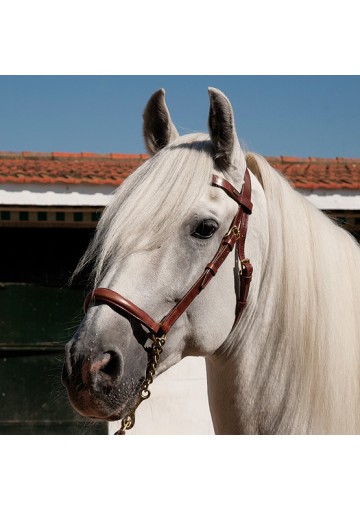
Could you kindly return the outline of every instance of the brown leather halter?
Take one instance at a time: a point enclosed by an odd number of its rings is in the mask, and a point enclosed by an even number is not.
[[[248,223],[248,216],[252,213],[251,192],[251,182],[248,169],[246,169],[242,191],[238,192],[228,181],[216,175],[212,175],[212,185],[221,189],[239,205],[238,210],[214,257],[206,266],[202,274],[189,290],[161,321],[157,322],[144,311],[129,300],[112,290],[105,288],[97,288],[87,295],[84,305],[85,313],[90,306],[102,304],[107,304],[121,315],[133,318],[149,329],[149,335],[153,340],[153,352],[150,356],[145,382],[141,390],[141,400],[148,398],[150,394],[148,387],[152,381],[160,354],[167,334],[172,326],[215,275],[236,244],[240,264],[239,273],[239,278],[237,282],[237,299],[233,329],[238,322],[247,302],[248,294],[253,272],[253,268],[248,258],[245,257],[245,245]],[[118,433],[122,434],[133,426],[135,419],[133,410],[123,421],[122,427]]]

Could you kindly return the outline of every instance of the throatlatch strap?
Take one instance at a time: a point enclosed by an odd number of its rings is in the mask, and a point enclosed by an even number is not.
[[[244,210],[241,221],[240,234],[237,244],[238,256],[240,268],[240,291],[236,306],[235,321],[233,327],[237,324],[246,305],[253,273],[253,267],[249,259],[245,257],[245,244],[247,232],[249,214]],[[251,181],[248,171],[245,174],[245,179],[243,188],[243,192],[246,197],[251,197]]]

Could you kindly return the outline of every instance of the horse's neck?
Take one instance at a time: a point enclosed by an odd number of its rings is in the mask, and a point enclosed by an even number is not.
[[[335,289],[343,299],[335,301],[337,313],[325,318],[320,309],[308,310],[305,319],[301,321],[302,329],[294,324],[299,318],[293,317],[293,322],[285,321],[285,306],[280,307],[278,299],[279,288],[267,285],[271,275],[265,272],[261,284],[256,276],[251,298],[237,329],[216,353],[207,359],[207,371],[209,403],[216,434],[303,434],[307,433],[356,434],[360,433],[360,419],[359,365],[360,355],[359,340],[360,324],[358,317],[360,302],[358,287],[360,269],[359,252],[345,234],[342,239],[348,255],[348,265],[352,264],[352,278],[343,276],[337,287],[332,284],[328,289]],[[330,286],[330,277],[334,277],[328,270],[326,283]],[[331,246],[335,249],[336,238]]]
[[[294,405],[297,401],[296,379],[287,348],[281,340],[281,321],[277,304],[277,289],[273,287],[266,292],[266,303],[263,303],[263,287],[269,277],[261,276],[261,261],[257,260],[255,265],[257,269],[251,289],[252,293],[248,304],[237,328],[215,354],[206,359],[209,403],[214,425],[215,433],[223,434],[289,433],[293,431],[298,413],[294,409]],[[297,425],[298,433],[301,428]]]
[[[291,420],[285,420],[290,411],[291,395],[294,390],[294,380],[289,384],[291,369],[280,367],[287,364],[283,346],[279,345],[281,323],[277,303],[279,290],[272,284],[274,268],[268,268],[268,233],[264,227],[268,222],[264,192],[256,179],[253,183],[253,199],[256,207],[252,216],[248,236],[246,253],[255,268],[248,303],[236,329],[214,355],[207,358],[207,372],[209,403],[216,433],[224,434],[289,432]]]
[[[308,422],[305,417],[301,417],[302,410],[299,406],[298,397],[298,389],[299,381],[294,373],[294,368],[287,366],[282,354],[276,354],[276,342],[272,347],[264,345],[259,338],[249,334],[248,338],[243,340],[241,349],[236,352],[235,356],[224,352],[214,357],[209,357],[206,362],[207,372],[209,404],[216,434],[286,434],[295,433],[300,434],[308,432]]]
[[[359,372],[360,348],[359,342],[360,322],[359,318],[360,302],[360,252],[352,239],[336,227],[278,180],[274,188],[269,211],[270,221],[266,222],[265,207],[261,205],[261,191],[254,185],[254,213],[251,218],[247,250],[254,267],[254,276],[247,306],[238,326],[216,353],[207,359],[208,390],[210,407],[216,432],[221,434],[260,433],[300,434],[307,433],[358,434],[360,430],[360,405]],[[259,249],[259,235],[266,232],[261,225],[269,225],[269,244],[265,238],[261,239],[263,248]],[[275,199],[279,187],[282,196],[278,205]],[[289,211],[285,222],[280,210]]]

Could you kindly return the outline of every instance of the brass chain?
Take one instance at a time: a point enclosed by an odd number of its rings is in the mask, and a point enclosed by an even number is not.
[[[154,334],[151,336],[152,344],[147,367],[145,379],[140,388],[139,400],[137,404],[122,420],[120,429],[114,435],[125,435],[126,431],[132,428],[135,423],[135,412],[141,402],[149,398],[151,394],[149,387],[153,380],[157,367],[166,339],[166,335],[157,338]]]

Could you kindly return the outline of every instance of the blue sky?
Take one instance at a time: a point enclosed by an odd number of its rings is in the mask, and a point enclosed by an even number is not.
[[[360,157],[360,76],[129,76],[113,76],[0,76],[0,151],[50,151],[111,153],[143,153],[144,149],[141,130],[143,109],[150,95],[160,87],[166,88],[166,100],[175,124],[181,134],[194,131],[207,131],[208,101],[207,86],[218,87],[228,96],[233,106],[239,138],[249,150],[268,156]]]

